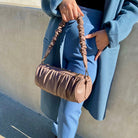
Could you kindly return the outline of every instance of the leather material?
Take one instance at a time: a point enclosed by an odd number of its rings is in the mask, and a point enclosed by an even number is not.
[[[87,99],[91,92],[92,88],[92,82],[90,77],[88,76],[85,77],[85,75],[74,73],[76,72],[71,72],[66,70],[54,67],[47,64],[46,65],[40,64],[37,69],[36,72],[35,81],[36,85],[47,92],[48,92],[56,96],[58,96],[64,99],[71,101],[80,103],[81,102]]]
[[[79,34],[81,49],[80,51],[83,58],[83,61],[85,69],[85,75],[81,74],[76,74],[78,73],[73,72],[63,69],[51,66],[47,64],[44,64],[44,61],[49,54],[55,43],[60,32],[61,33],[62,32],[62,28],[65,26],[65,22],[63,21],[60,23],[56,31],[55,30],[55,35],[52,40],[46,52],[44,57],[41,62],[41,63],[37,68],[35,74],[35,84],[39,87],[47,92],[60,97],[67,100],[80,103],[86,100],[89,96],[92,90],[92,81],[88,74],[87,67],[87,54],[86,50],[87,46],[86,46],[84,34],[83,21],[81,16],[77,19],[78,25]]]

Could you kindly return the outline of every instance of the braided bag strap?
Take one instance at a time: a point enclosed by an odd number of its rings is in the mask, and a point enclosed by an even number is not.
[[[57,39],[57,38],[62,31],[62,29],[65,25],[65,22],[62,20],[59,25],[55,32],[55,35],[52,40],[48,47],[47,51],[46,51],[45,55],[41,61],[41,64],[44,64],[45,59],[46,59],[53,47]]]
[[[79,33],[80,44],[81,46],[80,52],[83,58],[83,61],[85,69],[85,77],[87,73],[88,76],[87,65],[87,52],[86,50],[87,48],[85,40],[84,32],[83,21],[82,16],[79,16],[77,19],[78,26],[77,26]],[[44,60],[46,59],[53,47],[57,39],[57,38],[62,31],[63,27],[65,26],[65,22],[62,20],[59,25],[55,32],[55,35],[52,40],[48,47],[47,51],[46,51],[45,55],[41,61],[41,64],[44,64]]]
[[[80,52],[83,58],[83,61],[85,69],[85,77],[87,73],[88,76],[89,75],[87,69],[88,68],[87,65],[87,51],[86,50],[87,48],[85,40],[86,40],[84,35],[84,31],[83,22],[82,16],[79,16],[77,20],[78,26],[77,26],[79,33],[79,38],[81,47]]]

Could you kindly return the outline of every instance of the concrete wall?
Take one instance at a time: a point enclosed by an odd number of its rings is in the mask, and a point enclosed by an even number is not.
[[[0,87],[0,91],[33,110],[42,114],[43,114],[40,108],[41,96],[40,89],[35,85],[34,80],[34,75],[36,66],[40,63],[42,52],[42,43],[45,32],[49,19],[40,9],[25,8],[21,7],[13,6],[0,5],[0,18],[1,16],[0,25]],[[138,41],[137,37],[138,33],[138,23],[134,26],[133,30],[127,39],[124,40],[121,44],[121,48],[119,56],[118,63],[113,83],[108,105],[106,117],[104,121],[95,121],[83,107],[78,130],[78,133],[85,138],[137,138],[138,120],[138,92],[137,94],[138,86],[138,71],[137,73],[138,65],[138,46],[137,48]]]
[[[38,7],[40,7],[41,3],[41,0],[0,0],[0,3],[12,5],[16,5],[25,6]]]
[[[39,106],[40,104],[40,89],[35,86],[34,83],[34,77],[35,67],[39,64],[41,60],[42,50],[42,40],[47,26],[48,20],[48,18],[42,13],[40,9],[25,8],[13,6],[8,6],[0,5],[0,18],[1,16],[0,23],[0,61],[1,65],[0,70],[0,90],[2,91],[13,98],[19,101],[25,105],[38,112],[40,112]]]

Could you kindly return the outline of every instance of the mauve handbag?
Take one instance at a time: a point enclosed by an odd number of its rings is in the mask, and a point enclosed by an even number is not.
[[[62,28],[64,27],[66,23],[62,20],[57,29],[55,32],[55,35],[52,40],[47,50],[43,59],[42,60],[40,65],[36,68],[35,77],[35,84],[42,89],[47,92],[56,96],[58,96],[64,99],[75,102],[80,103],[86,100],[89,96],[92,90],[92,81],[88,73],[87,68],[87,54],[86,50],[87,46],[86,46],[84,34],[83,21],[81,16],[79,16],[77,20],[78,26],[79,35],[81,48],[80,51],[83,58],[84,65],[85,69],[85,75],[69,71],[65,69],[59,68],[53,66],[47,65],[49,64],[44,64],[44,61],[49,54],[55,43],[59,34],[62,32]]]

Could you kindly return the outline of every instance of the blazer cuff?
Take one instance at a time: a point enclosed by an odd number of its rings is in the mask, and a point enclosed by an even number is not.
[[[45,13],[51,17],[57,16],[55,17],[61,17],[61,14],[58,8],[58,7],[62,1],[63,0],[41,0],[41,5],[42,9]]]
[[[50,6],[52,13],[56,16],[61,17],[61,14],[58,8],[58,7],[62,1],[63,0],[51,0]]]
[[[103,30],[104,28],[108,36],[109,42],[108,48],[109,46],[109,48],[113,48],[117,46],[118,46],[119,42],[118,41],[118,29],[116,21],[112,21],[110,22],[111,21],[108,22],[103,24]]]

